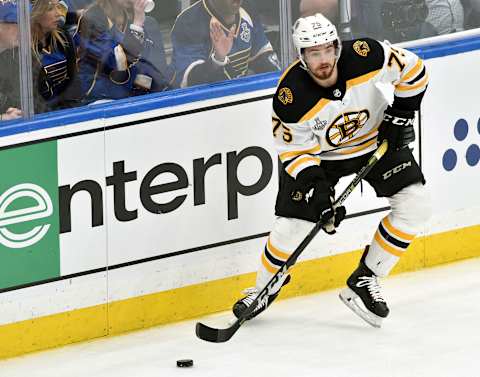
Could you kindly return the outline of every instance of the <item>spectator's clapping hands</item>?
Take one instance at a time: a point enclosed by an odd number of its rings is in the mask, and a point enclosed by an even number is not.
[[[234,34],[235,34],[236,25],[232,25],[227,35],[225,33],[220,23],[217,19],[213,18],[210,24],[210,36],[215,54],[215,58],[219,61],[223,61],[230,51],[232,47],[233,43]]]

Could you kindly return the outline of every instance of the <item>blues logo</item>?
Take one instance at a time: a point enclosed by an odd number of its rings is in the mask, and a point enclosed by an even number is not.
[[[251,38],[251,32],[249,27],[247,23],[243,22],[241,24],[241,28],[240,37],[244,42],[249,43]]]

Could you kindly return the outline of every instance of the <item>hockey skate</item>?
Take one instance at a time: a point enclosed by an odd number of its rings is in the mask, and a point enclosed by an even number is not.
[[[257,288],[254,287],[245,289],[242,293],[246,294],[246,296],[237,301],[233,306],[232,310],[236,318],[239,318],[242,314],[252,303],[257,297],[259,292]],[[257,304],[257,306],[250,315],[245,318],[249,320],[257,316],[269,307],[274,300],[279,296],[280,290],[277,291],[277,292],[271,295],[267,295],[262,301]],[[288,274],[282,285],[282,287],[289,283],[291,278]]]
[[[356,314],[368,323],[374,327],[381,328],[382,320],[388,316],[389,310],[385,301],[381,294],[377,276],[365,265],[364,260],[369,247],[367,247],[358,267],[347,280],[347,288],[341,291],[339,295],[340,299]]]

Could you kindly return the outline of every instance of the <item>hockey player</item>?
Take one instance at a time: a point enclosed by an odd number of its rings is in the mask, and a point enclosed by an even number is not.
[[[278,59],[264,32],[263,26],[255,16],[242,7],[242,0],[202,0],[196,2],[190,7],[183,11],[177,18],[171,33],[172,38],[173,52],[172,64],[175,69],[176,86],[185,87],[199,84],[227,80],[245,76],[251,73],[261,73],[280,70]]]
[[[409,51],[367,38],[341,42],[334,25],[322,15],[318,14],[298,19],[293,28],[293,39],[299,59],[288,68],[280,79],[273,101],[272,121],[274,141],[279,157],[283,164],[275,210],[277,217],[262,254],[255,287],[247,290],[246,295],[233,306],[234,315],[240,316],[312,228],[314,222],[323,220],[325,233],[332,234],[345,216],[345,207],[332,208],[334,188],[339,178],[358,172],[382,140],[388,140],[389,150],[365,178],[375,190],[378,197],[388,197],[392,211],[381,220],[370,244],[365,250],[357,268],[347,280],[347,288],[340,293],[342,301],[371,325],[378,327],[389,312],[386,301],[382,296],[378,278],[387,276],[428,218],[430,212],[424,177],[408,146],[415,138],[413,126],[415,111],[419,109],[428,81],[428,74],[422,60]],[[291,279],[287,273],[273,288],[267,297],[258,304],[248,319],[253,318],[267,308],[278,295],[281,287]],[[390,106],[376,84],[388,83],[394,86],[394,100]]]

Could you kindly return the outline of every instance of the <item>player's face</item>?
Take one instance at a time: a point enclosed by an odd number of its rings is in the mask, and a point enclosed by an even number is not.
[[[304,58],[307,65],[311,73],[321,80],[326,80],[330,78],[334,73],[336,57],[336,51],[335,47],[333,43],[322,45],[306,48],[304,52]]]

